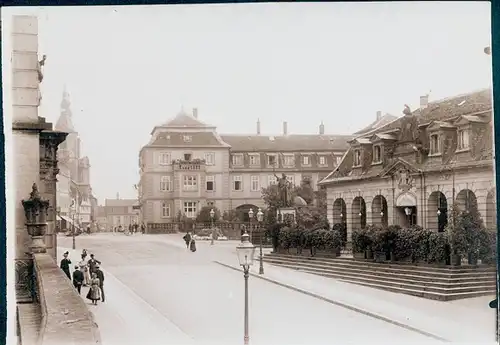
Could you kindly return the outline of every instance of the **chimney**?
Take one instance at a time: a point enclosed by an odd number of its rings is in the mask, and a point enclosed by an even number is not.
[[[423,109],[427,108],[428,105],[429,95],[423,95],[425,96],[420,96],[420,108]]]
[[[260,135],[261,133],[261,126],[260,119],[258,119],[257,124],[257,135]]]
[[[325,131],[325,126],[324,128],[323,120],[319,126],[319,133],[320,135],[324,135]]]
[[[376,116],[376,121],[380,121],[382,116],[382,111],[377,111]]]
[[[193,108],[193,117],[196,119],[198,119],[198,110],[197,108]]]
[[[283,123],[283,134],[284,136],[288,135],[287,130],[287,123],[285,120]]]

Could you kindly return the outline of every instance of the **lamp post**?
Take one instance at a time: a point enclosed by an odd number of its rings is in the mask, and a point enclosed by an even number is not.
[[[407,207],[404,209],[406,216],[407,214],[408,225],[411,226],[410,217],[412,212],[411,208]]]
[[[213,209],[212,208],[210,212],[211,224],[211,229],[212,233],[211,240],[211,245],[214,245],[214,227],[213,225],[215,213]]]
[[[253,238],[252,237],[253,232],[252,225],[252,221],[254,216],[254,212],[252,208],[251,207],[248,213],[249,219],[250,236],[250,240],[251,242]]]
[[[249,271],[250,267],[253,263],[255,251],[255,247],[253,245],[249,240],[249,234],[245,231],[241,238],[241,243],[236,247],[239,263],[243,267],[244,277],[245,300],[244,303],[244,345],[249,345],[249,323],[248,316],[249,312],[248,307],[248,285]]]
[[[260,253],[260,257],[259,274],[264,274],[263,259],[263,230],[262,226],[263,216],[264,215],[260,208],[259,207],[257,214],[257,219],[259,228],[260,238],[260,244],[259,249]]]

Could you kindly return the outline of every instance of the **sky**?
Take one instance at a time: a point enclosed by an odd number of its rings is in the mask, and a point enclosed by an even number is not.
[[[39,16],[39,39],[40,55],[47,54],[42,90],[43,98],[39,114],[55,124],[59,115],[64,86],[70,92],[74,123],[82,141],[82,153],[89,157],[91,165],[90,179],[93,191],[101,204],[105,198],[137,198],[133,185],[139,181],[138,152],[149,140],[152,128],[172,118],[183,108],[187,111],[196,107],[201,121],[217,126],[219,133],[256,133],[256,120],[260,119],[263,134],[281,134],[283,120],[287,121],[289,134],[318,133],[318,125],[324,121],[326,134],[350,134],[374,122],[377,110],[400,116],[405,104],[417,109],[420,95],[429,94],[430,101],[489,87],[491,83],[491,60],[482,50],[490,44],[490,4],[486,2],[455,2],[396,3],[300,3],[89,7],[3,8],[1,16],[30,13]]]

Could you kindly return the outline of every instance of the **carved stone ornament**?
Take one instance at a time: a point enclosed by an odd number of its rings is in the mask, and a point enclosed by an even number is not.
[[[410,175],[410,171],[406,168],[402,168],[395,172],[395,176],[398,182],[398,187],[405,192],[409,191],[413,186],[414,182],[414,178]]]
[[[47,218],[50,201],[41,199],[36,183],[33,183],[32,187],[32,191],[28,200],[22,200],[22,204],[25,212],[27,230],[33,241],[30,247],[33,253],[37,253],[46,252],[46,247],[43,240],[43,236],[46,234],[47,228]]]

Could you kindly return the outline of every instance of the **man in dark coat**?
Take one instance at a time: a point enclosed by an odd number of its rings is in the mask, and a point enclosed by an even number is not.
[[[90,259],[88,260],[88,264],[90,271],[91,274],[96,272],[96,265],[101,264],[101,262],[100,261],[95,259],[94,256],[94,254],[90,254]]]
[[[80,295],[81,292],[81,288],[83,284],[84,280],[84,273],[79,270],[79,266],[75,266],[75,269],[73,273],[73,284],[74,286],[77,290]]]
[[[68,258],[69,254],[69,253],[67,250],[63,255],[63,259],[61,260],[60,267],[69,279],[71,280],[71,276],[70,271],[71,260]]]
[[[104,302],[105,302],[105,295],[103,286],[104,280],[104,274],[102,270],[100,270],[100,268],[99,264],[97,264],[95,273],[97,274],[97,279],[98,277],[99,281],[101,292],[101,301]]]
[[[183,238],[186,244],[186,246],[189,250],[189,246],[192,239],[192,237],[190,233],[191,232],[187,232],[185,236]]]
[[[141,230],[142,234],[145,234],[145,227],[144,223],[142,224],[141,225]]]

